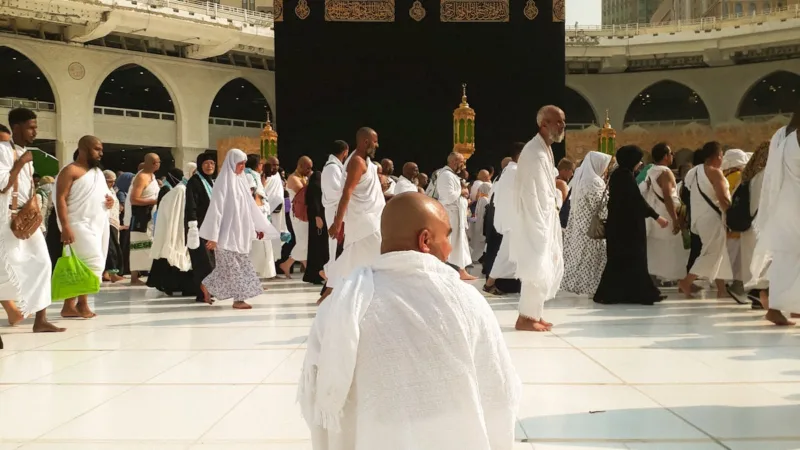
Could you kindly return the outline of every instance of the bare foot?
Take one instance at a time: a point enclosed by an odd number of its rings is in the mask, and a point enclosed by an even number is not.
[[[78,312],[82,318],[87,319],[93,318],[97,316],[97,314],[92,311],[87,303],[78,302],[77,309]]]
[[[323,292],[321,296],[316,303],[318,306],[331,294],[333,289],[331,288],[326,288]]]
[[[233,304],[233,309],[237,309],[244,310],[252,309],[251,305],[243,301],[235,301]]]
[[[687,298],[694,298],[692,286],[694,286],[693,283],[690,283],[685,280],[681,280],[678,284],[679,291],[684,294]]]
[[[209,292],[205,286],[202,282],[200,287],[203,295],[203,301],[208,304],[211,305],[214,303],[213,299],[211,297]]]
[[[111,280],[108,274],[104,272],[102,276],[102,281],[105,282],[110,282]]]
[[[548,331],[547,327],[541,323],[532,319],[527,318],[519,316],[515,325],[515,329],[519,331],[525,331],[544,332]]]
[[[778,326],[794,326],[795,322],[789,320],[783,315],[781,311],[771,309],[765,314],[765,319],[769,321]]]
[[[146,286],[146,283],[143,281],[139,279],[134,280],[132,279],[130,283],[131,286]]]
[[[791,313],[790,316],[792,318],[800,318],[800,314],[796,313]]]
[[[3,305],[6,311],[9,325],[13,327],[22,322],[25,318],[23,314],[14,303],[10,302],[3,302]]]
[[[717,299],[734,298],[730,295],[729,295],[727,291],[723,291],[717,290],[717,294],[716,297]]]
[[[290,271],[291,265],[287,265],[287,261],[281,264],[280,263],[279,268],[284,275],[285,279],[291,279],[291,275],[289,271]]]
[[[121,281],[125,279],[124,277],[117,274],[111,274],[109,277],[111,282],[114,283]]]
[[[33,333],[44,333],[63,332],[67,330],[65,328],[58,327],[47,321],[42,322],[36,322],[33,327]]]
[[[81,313],[80,313],[77,308],[74,304],[70,304],[66,300],[61,311],[61,318],[78,318],[82,317]]]
[[[548,328],[548,332],[553,326],[553,324],[544,320],[542,317],[539,321],[539,323],[540,323]]]
[[[327,281],[327,277],[323,269],[319,271],[319,275],[323,280]]]
[[[460,278],[461,280],[466,281],[473,281],[477,279],[477,277],[470,275],[465,269],[461,269],[459,270]]]

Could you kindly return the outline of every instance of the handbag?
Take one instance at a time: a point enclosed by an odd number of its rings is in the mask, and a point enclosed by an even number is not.
[[[65,245],[62,250],[62,256],[58,260],[53,271],[51,287],[51,297],[53,301],[57,301],[89,294],[96,294],[100,288],[100,279],[87,265],[76,256],[69,245]]]
[[[40,227],[43,221],[41,210],[35,192],[35,187],[32,182],[28,200],[20,209],[18,204],[19,188],[19,180],[17,179],[13,186],[11,209],[10,226],[13,234],[17,239],[26,240],[33,236]],[[15,163],[17,160],[17,156],[16,149],[12,149]],[[31,179],[33,179],[33,169],[29,167]],[[8,185],[2,192],[5,193],[8,189]]]
[[[604,208],[606,207],[608,199],[608,183],[607,183],[601,200],[593,214],[586,235],[592,239],[600,240],[606,238],[606,220],[601,219],[601,214]]]

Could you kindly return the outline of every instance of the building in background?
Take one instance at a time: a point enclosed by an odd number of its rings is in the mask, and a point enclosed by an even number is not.
[[[704,18],[715,18],[738,17],[749,15],[766,14],[772,11],[789,7],[800,5],[800,0],[783,0],[773,1],[765,0],[749,1],[727,0],[663,0],[648,21],[653,24],[663,24],[675,21],[686,21]]]
[[[613,25],[620,25],[636,23],[648,23],[661,4],[661,0],[602,0],[602,25],[606,26]]]

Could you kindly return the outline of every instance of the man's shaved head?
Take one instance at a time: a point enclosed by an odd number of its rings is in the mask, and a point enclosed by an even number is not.
[[[370,159],[375,159],[376,152],[378,147],[378,136],[375,130],[368,127],[362,127],[357,131],[356,140],[356,151],[361,152],[362,156],[372,158]]]
[[[103,146],[101,142],[96,136],[86,135],[81,138],[78,143],[77,158],[73,159],[87,165],[89,168],[99,167],[103,156]]]
[[[440,202],[435,199],[419,193],[403,193],[392,198],[386,205],[383,211],[381,221],[381,229],[382,239],[381,254],[400,251],[413,251],[432,254],[442,261],[446,261],[452,250],[449,240],[451,229],[448,216]]]
[[[512,161],[512,158],[510,157],[505,157],[501,162],[501,170],[506,168],[505,167]]]
[[[312,172],[313,165],[313,161],[307,156],[303,156],[299,158],[296,171],[299,174],[303,176],[309,176]]]
[[[101,142],[97,137],[90,135],[85,135],[79,140],[78,145],[79,150],[82,149],[88,149],[94,146],[95,144]]]
[[[153,173],[157,172],[160,168],[161,161],[159,156],[155,153],[149,153],[145,155],[144,162],[144,166],[141,170],[147,173]]]
[[[359,142],[365,139],[369,139],[370,138],[372,134],[376,134],[375,130],[372,129],[368,127],[361,127],[357,132],[356,138],[358,142]]]
[[[478,172],[477,179],[484,182],[489,182],[491,176],[488,170],[483,169]]]
[[[406,162],[403,167],[403,176],[410,181],[414,181],[419,175],[419,169],[417,164],[413,162]]]
[[[262,170],[264,174],[268,176],[272,176],[278,173],[280,165],[279,159],[275,156],[271,156],[267,158]]]

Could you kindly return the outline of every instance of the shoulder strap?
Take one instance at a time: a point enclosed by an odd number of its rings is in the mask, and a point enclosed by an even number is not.
[[[722,213],[721,211],[713,202],[702,190],[699,185],[699,176],[695,177],[696,186],[698,190],[698,191],[709,206],[721,217],[722,217]]]

